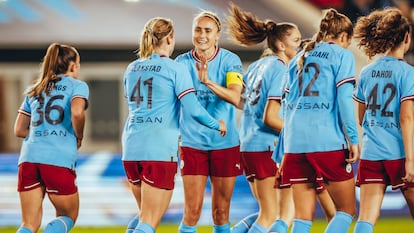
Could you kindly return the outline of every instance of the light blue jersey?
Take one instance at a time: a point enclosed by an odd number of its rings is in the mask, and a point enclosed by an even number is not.
[[[221,119],[226,123],[227,129],[227,133],[225,137],[221,137],[217,132],[206,127],[200,126],[199,123],[185,115],[182,117],[180,126],[181,140],[181,145],[201,150],[216,150],[234,147],[239,145],[239,137],[236,122],[236,110],[234,106],[220,98],[199,80],[195,62],[201,62],[195,55],[195,51],[193,50],[176,57],[176,60],[185,65],[190,72],[196,91],[197,98],[201,104],[208,112],[212,116],[216,119]],[[226,88],[226,75],[230,72],[236,72],[240,74],[240,84],[242,80],[242,66],[240,58],[235,54],[222,48],[218,48],[215,55],[208,61],[208,75],[209,79]]]
[[[360,79],[353,98],[366,106],[362,127],[363,127],[363,144],[361,152],[361,159],[370,160],[393,160],[405,157],[404,147],[400,125],[400,105],[402,101],[414,99],[414,68],[405,62],[393,57],[385,56],[368,65],[361,70]]]
[[[240,149],[242,152],[261,151],[273,151],[275,146],[275,140],[278,140],[278,135],[279,133],[264,124],[263,117],[266,105],[268,99],[281,100],[283,76],[287,69],[286,65],[276,56],[269,56],[260,59],[251,64],[248,68],[244,77],[245,89],[244,87],[243,97],[245,101],[243,111],[240,122]]]
[[[128,118],[125,123],[122,139],[122,160],[127,161],[177,161],[179,125],[179,121],[181,102],[183,103],[183,109],[188,109],[188,118],[192,119],[200,124],[208,125],[215,134],[220,135],[217,131],[219,125],[217,121],[208,115],[206,111],[200,106],[195,96],[195,90],[187,69],[184,65],[178,63],[167,57],[162,57],[158,54],[154,54],[148,59],[139,59],[129,64],[124,75],[124,90],[129,112]]]
[[[286,111],[284,125],[284,148],[286,153],[298,153],[330,151],[344,149],[348,148],[344,130],[346,127],[348,136],[351,138],[353,144],[358,144],[358,139],[352,97],[355,68],[354,56],[350,51],[332,43],[323,42],[316,45],[314,49],[308,52],[302,71],[298,73],[298,65],[297,60],[303,53],[298,54],[289,64],[289,74],[286,85]],[[350,107],[339,112],[339,102],[341,98],[345,98]],[[347,88],[345,93],[338,95],[338,90],[343,86],[348,87],[347,85],[352,88]],[[343,124],[348,121],[351,123]]]
[[[23,141],[19,159],[19,163],[26,162],[46,164],[74,169],[77,155],[77,145],[76,138],[72,124],[71,113],[71,102],[73,98],[83,98],[88,102],[89,93],[89,89],[86,83],[68,76],[58,75],[62,79],[54,84],[56,85],[47,97],[44,93],[40,96],[31,97],[26,96],[19,110],[20,113],[30,116],[31,120],[29,134]]]

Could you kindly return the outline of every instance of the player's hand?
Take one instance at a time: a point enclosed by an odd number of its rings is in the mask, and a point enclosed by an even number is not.
[[[226,135],[227,131],[226,125],[225,125],[224,121],[220,120],[218,120],[218,121],[220,125],[219,132],[220,130],[220,135],[224,137]]]
[[[198,76],[201,82],[204,84],[209,81],[208,76],[208,64],[207,59],[204,55],[200,55],[200,63],[196,63],[196,67],[198,72]]]
[[[401,179],[405,182],[413,183],[414,181],[414,161],[410,160],[406,160],[405,165],[405,167],[406,175]]]
[[[360,149],[358,144],[352,144],[354,145],[350,145],[349,150],[349,158],[348,158],[344,160],[348,163],[354,163],[359,159],[360,155]]]

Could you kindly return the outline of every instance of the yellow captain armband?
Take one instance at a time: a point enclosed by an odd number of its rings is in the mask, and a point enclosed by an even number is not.
[[[234,84],[238,85],[243,86],[243,77],[241,73],[237,72],[228,72],[226,75],[226,86],[228,86],[232,84]]]

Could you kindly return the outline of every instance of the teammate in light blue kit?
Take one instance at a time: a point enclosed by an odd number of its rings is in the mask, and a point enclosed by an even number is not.
[[[273,232],[286,233],[293,218],[293,201],[290,189],[275,189],[275,177],[278,167],[272,157],[276,142],[283,125],[280,111],[284,76],[287,70],[287,64],[296,54],[301,41],[301,35],[296,25],[289,23],[276,23],[270,20],[263,21],[259,20],[249,12],[244,11],[232,3],[230,10],[231,14],[228,18],[229,32],[235,42],[244,46],[254,45],[266,40],[268,48],[273,52],[270,56],[263,57],[249,66],[244,78],[245,85],[241,103],[243,110],[240,123],[241,158],[244,171],[252,191],[258,202],[260,210],[258,216],[252,215],[248,216],[232,228],[232,233],[250,232],[261,233]],[[275,100],[274,109],[265,118],[265,113],[270,99]]]
[[[323,188],[323,181],[327,182],[326,187],[335,204],[337,211],[334,217],[329,223],[325,231],[327,233],[338,233],[347,232],[356,210],[356,202],[353,173],[351,163],[355,162],[359,156],[358,136],[352,94],[355,81],[354,58],[352,53],[345,49],[350,45],[353,32],[352,22],[344,15],[333,9],[328,9],[320,23],[319,31],[314,38],[297,57],[290,62],[288,79],[286,85],[286,111],[284,125],[284,147],[285,151],[282,180],[292,184],[295,207],[295,216],[292,233],[310,232],[315,208],[315,201],[317,189]]]
[[[363,144],[356,183],[360,188],[360,207],[358,221],[354,229],[354,233],[371,233],[378,219],[386,186],[391,185],[393,190],[400,189],[406,200],[412,216],[414,219],[414,162],[413,141],[414,135],[413,131],[414,123],[414,68],[403,60],[404,55],[410,47],[412,27],[408,19],[396,8],[388,8],[383,10],[377,10],[366,16],[360,18],[357,22],[355,29],[355,36],[358,40],[358,44],[370,58],[378,54],[385,54],[361,70],[360,77],[354,98],[358,103],[359,120],[363,130]]]
[[[202,106],[215,118],[223,119],[227,125],[228,131],[226,137],[222,138],[209,128],[202,126],[193,119],[183,115],[180,126],[181,142],[180,164],[184,187],[185,203],[183,219],[179,227],[179,232],[196,232],[196,225],[200,217],[202,208],[206,183],[209,176],[212,188],[212,213],[214,233],[229,232],[230,228],[229,217],[230,204],[236,177],[242,174],[242,169],[240,164],[239,137],[236,125],[236,107],[239,102],[242,89],[242,66],[240,58],[235,54],[217,46],[221,28],[220,19],[213,12],[202,11],[195,18],[193,22],[193,39],[194,49],[177,57],[177,61],[185,65],[190,72],[197,93],[197,97]],[[187,111],[184,107],[183,112]]]
[[[160,221],[170,202],[174,186],[174,179],[178,166],[178,143],[180,108],[184,109],[182,117],[193,120],[212,130],[215,134],[225,136],[226,128],[222,121],[217,121],[208,114],[197,101],[193,85],[187,69],[184,65],[178,63],[169,58],[174,49],[175,43],[173,24],[171,20],[163,18],[153,18],[148,21],[142,31],[139,54],[140,58],[129,64],[124,75],[124,90],[129,112],[125,125],[122,137],[122,159],[128,180],[131,184],[131,188],[140,210],[139,217],[133,219],[126,230],[136,233],[154,233]]]
[[[41,225],[42,215],[42,205],[46,192],[56,211],[56,218],[47,224],[43,232],[48,233],[66,233],[71,230],[77,218],[79,210],[79,199],[77,187],[75,183],[76,175],[75,169],[77,150],[81,145],[85,119],[85,111],[87,107],[89,92],[87,84],[77,79],[80,71],[80,56],[76,49],[71,46],[54,43],[49,46],[43,61],[40,75],[36,83],[28,89],[24,100],[19,110],[14,129],[15,135],[24,139],[20,152],[18,174],[18,184],[22,213],[22,224],[16,232],[21,233],[36,233]]]

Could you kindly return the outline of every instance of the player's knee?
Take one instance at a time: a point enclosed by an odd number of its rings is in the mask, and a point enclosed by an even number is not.
[[[185,211],[185,218],[186,218],[188,222],[195,223],[199,220],[200,216],[201,216],[202,208],[193,207],[191,208],[187,208]]]

